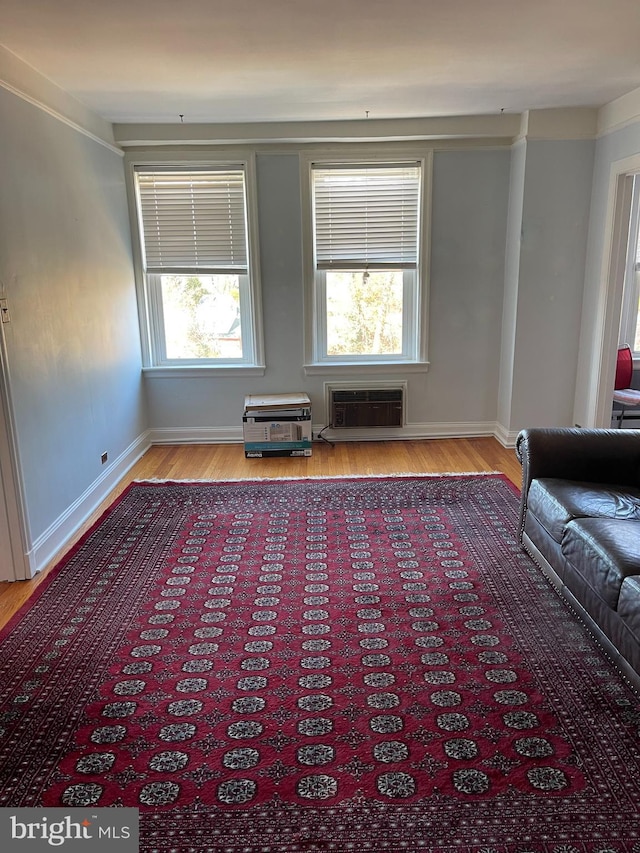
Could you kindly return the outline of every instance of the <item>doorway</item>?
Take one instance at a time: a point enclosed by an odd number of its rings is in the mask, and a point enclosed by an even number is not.
[[[640,242],[639,238],[640,218],[640,175],[635,173],[632,177],[632,199],[629,220],[626,259],[624,276],[622,305],[619,340],[619,345],[628,344],[636,357],[640,357]]]
[[[605,225],[601,273],[593,337],[590,343],[587,360],[590,364],[588,400],[586,412],[588,425],[608,429],[611,425],[612,400],[617,351],[621,336],[631,334],[630,328],[634,321],[629,320],[629,329],[623,325],[623,317],[628,318],[634,298],[632,289],[624,283],[629,281],[627,270],[636,261],[632,249],[636,244],[639,213],[634,214],[634,188],[638,189],[636,178],[640,173],[640,153],[632,157],[614,162],[611,167]],[[636,227],[632,228],[634,215],[636,216]]]
[[[11,426],[4,324],[0,329],[0,582],[23,580],[31,576],[25,547],[26,539],[24,532],[24,516],[19,490],[17,452]]]

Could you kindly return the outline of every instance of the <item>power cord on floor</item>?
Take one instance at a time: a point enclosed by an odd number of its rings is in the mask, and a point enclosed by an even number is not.
[[[335,447],[335,443],[326,438],[323,434],[325,430],[333,428],[333,424],[329,424],[322,428],[318,434],[317,433],[317,438],[323,441],[333,447]]]

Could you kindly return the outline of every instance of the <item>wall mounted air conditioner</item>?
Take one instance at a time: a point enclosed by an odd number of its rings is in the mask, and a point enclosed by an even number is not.
[[[403,388],[339,389],[333,388],[330,392],[330,424],[334,429],[380,427],[399,427],[403,426],[404,392]]]

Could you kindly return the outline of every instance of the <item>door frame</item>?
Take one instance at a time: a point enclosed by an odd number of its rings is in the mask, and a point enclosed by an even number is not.
[[[11,399],[5,330],[6,323],[1,323],[0,328],[0,540],[8,541],[10,548],[3,547],[0,556],[0,581],[12,581],[29,579],[32,575],[29,564],[27,547],[28,535],[21,482],[18,451]]]
[[[640,172],[640,153],[612,163],[610,172],[600,284],[591,358],[591,363],[588,411],[593,427],[607,428],[611,426],[612,398],[623,303],[624,286],[634,177]]]

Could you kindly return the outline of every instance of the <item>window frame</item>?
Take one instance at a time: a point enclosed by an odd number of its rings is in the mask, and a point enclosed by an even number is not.
[[[239,157],[232,156],[216,159],[168,159],[149,156],[133,156],[128,163],[128,180],[136,275],[144,372],[160,376],[172,376],[179,372],[181,376],[200,376],[204,373],[219,375],[264,375],[265,370],[258,242],[257,195],[255,156],[244,153]],[[243,355],[241,359],[216,358],[173,359],[166,356],[166,341],[164,335],[164,316],[160,282],[162,273],[147,273],[144,266],[144,256],[141,215],[136,176],[137,172],[151,172],[162,169],[192,173],[198,171],[241,170],[244,174],[245,221],[247,250],[247,274],[240,274],[241,297],[240,304],[243,341]],[[181,273],[173,269],[166,274],[193,275],[193,269]],[[216,274],[215,270],[202,269],[201,276]]]
[[[619,345],[629,344],[635,360],[640,359],[640,350],[635,349],[636,330],[640,319],[640,309],[639,305],[640,297],[640,173],[636,173],[633,177],[633,187],[629,223],[623,294],[623,302],[621,314]]]
[[[361,149],[343,152],[310,151],[301,155],[301,180],[304,272],[305,278],[304,337],[305,373],[396,372],[400,367],[406,372],[427,370],[429,365],[427,356],[428,308],[428,276],[430,252],[429,227],[430,216],[433,150],[399,149],[387,146],[373,156],[370,150]],[[313,168],[385,166],[416,165],[420,167],[420,184],[418,240],[418,262],[415,270],[403,270],[403,350],[402,354],[350,355],[331,356],[327,354],[326,273],[317,267],[315,256],[315,223],[313,205]],[[378,269],[374,263],[367,267],[371,273]],[[354,271],[351,265],[345,271]]]

